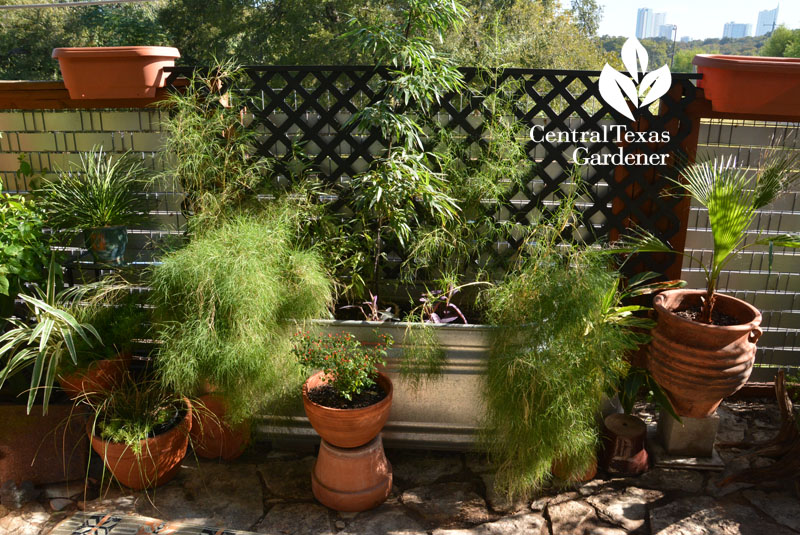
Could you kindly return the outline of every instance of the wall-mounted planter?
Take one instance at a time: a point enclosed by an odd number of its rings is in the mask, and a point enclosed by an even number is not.
[[[711,55],[696,55],[693,60],[698,72],[704,75],[697,85],[704,89],[705,97],[712,102],[712,110],[718,112],[772,116],[800,116],[800,58],[787,58]]]
[[[155,97],[156,89],[164,86],[166,75],[163,68],[174,66],[174,60],[181,56],[177,48],[150,46],[128,46],[120,47],[55,48],[51,56],[58,59],[63,79],[71,99],[150,98]]]

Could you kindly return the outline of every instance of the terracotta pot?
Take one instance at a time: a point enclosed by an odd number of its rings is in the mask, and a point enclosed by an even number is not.
[[[338,409],[325,407],[311,401],[308,397],[308,390],[323,384],[323,372],[318,372],[309,378],[304,384],[302,390],[302,395],[305,412],[311,425],[323,439],[330,444],[342,448],[353,448],[366,444],[378,435],[388,419],[392,401],[393,387],[391,380],[384,373],[379,373],[377,383],[383,388],[387,395],[379,402],[368,407],[357,409]]]
[[[235,459],[242,455],[250,441],[250,422],[243,422],[233,427],[225,422],[227,410],[225,400],[219,395],[209,393],[198,397],[203,406],[197,406],[193,412],[193,421],[190,434],[194,453],[199,457],[209,459],[222,459],[228,461]]]
[[[182,421],[167,431],[148,439],[141,441],[141,456],[137,457],[131,449],[124,444],[108,442],[92,434],[92,420],[87,425],[93,450],[103,458],[106,466],[120,483],[135,490],[155,487],[165,484],[175,476],[188,449],[188,441],[192,423],[192,407],[188,399],[184,399],[187,409]]]
[[[120,355],[113,359],[105,359],[91,363],[86,370],[78,370],[73,373],[59,376],[58,380],[61,387],[72,399],[77,399],[86,393],[99,392],[110,389],[122,380],[132,361],[132,355]]]
[[[590,481],[596,477],[598,467],[597,460],[595,457],[584,473],[577,476],[570,477],[570,474],[560,461],[554,461],[551,468],[552,474],[563,481],[567,481],[577,483],[581,483]]]
[[[788,58],[712,55],[696,55],[693,60],[698,72],[704,75],[697,85],[704,89],[706,98],[710,100],[714,111],[734,113],[800,117],[800,58]]]
[[[722,399],[739,390],[747,381],[751,373],[756,351],[756,343],[762,332],[760,328],[761,314],[756,308],[741,300],[721,294],[716,295],[715,309],[737,319],[741,323],[733,326],[706,325],[680,317],[674,312],[700,305],[704,290],[669,290],[654,297],[654,307],[657,313],[657,326],[652,331],[653,338],[649,347],[648,368],[655,380],[667,393],[678,415],[696,418],[702,418],[713,414]]]
[[[153,98],[157,87],[163,87],[166,79],[164,68],[174,66],[174,60],[181,56],[177,48],[150,46],[123,46],[119,47],[97,47],[55,48],[51,56],[58,59],[63,79],[71,99],[147,98]]]
[[[645,447],[646,443],[647,427],[644,421],[634,415],[620,414],[612,414],[605,418],[603,428],[603,446],[602,465],[605,470],[613,474],[635,475],[647,471],[649,464],[649,457]]]
[[[84,232],[85,247],[90,251],[95,261],[99,263],[111,263],[118,264],[122,263],[128,239],[126,226],[110,226],[108,227],[99,227],[90,229]]]
[[[358,512],[373,508],[384,502],[390,493],[392,485],[392,468],[384,453],[381,437],[377,436],[366,445],[356,448],[337,448],[322,440],[318,457],[312,472],[312,491],[316,499],[329,508],[345,512]]]

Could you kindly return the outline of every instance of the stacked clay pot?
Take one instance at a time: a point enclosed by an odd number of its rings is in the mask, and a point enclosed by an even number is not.
[[[308,379],[303,386],[302,393],[305,412],[312,426],[322,438],[319,454],[312,472],[312,490],[315,497],[323,504],[332,509],[345,512],[363,511],[378,506],[388,497],[392,484],[391,466],[384,453],[380,432],[388,419],[392,400],[393,388],[391,380],[382,372],[376,381],[386,393],[385,398],[370,406],[357,409],[339,409],[326,407],[308,399],[308,391],[324,383],[324,374],[319,372]]]

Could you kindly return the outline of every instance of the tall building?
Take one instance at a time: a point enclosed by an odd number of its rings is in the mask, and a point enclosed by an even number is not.
[[[657,37],[672,40],[673,36],[673,30],[675,26],[671,24],[661,24],[658,29]]]
[[[752,35],[752,25],[748,24],[729,22],[724,25],[723,38],[740,38],[750,36]]]
[[[654,13],[653,18],[652,31],[649,37],[657,37],[660,31],[660,27],[666,24],[666,13]]]
[[[682,36],[680,39],[681,42],[684,43],[689,43],[691,40],[690,36]]]
[[[639,8],[637,13],[636,36],[639,39],[643,39],[651,36],[653,32],[653,25],[654,13],[652,9],[646,8]]]
[[[767,34],[773,31],[777,26],[777,21],[779,5],[771,10],[763,10],[759,12],[755,32],[755,36],[759,36]]]

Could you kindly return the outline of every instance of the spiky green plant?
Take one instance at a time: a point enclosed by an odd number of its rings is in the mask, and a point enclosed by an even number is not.
[[[256,194],[272,192],[270,160],[258,156],[254,148],[259,132],[246,126],[246,111],[235,88],[244,74],[241,68],[230,62],[224,62],[213,67],[206,73],[195,71],[184,91],[171,93],[159,105],[169,112],[162,126],[166,134],[164,148],[165,170],[154,178],[172,184],[184,192],[182,208],[191,229],[213,226],[229,214],[257,205]]]
[[[141,160],[129,152],[116,157],[105,152],[101,146],[95,146],[88,152],[80,154],[80,164],[74,164],[71,170],[58,172],[58,178],[42,185],[43,206],[48,214],[48,221],[53,228],[70,231],[86,230],[92,228],[141,223],[146,219],[146,198],[140,193],[145,189],[147,172]]]
[[[294,210],[278,204],[260,215],[239,215],[227,219],[218,226],[203,232],[182,249],[166,254],[152,271],[150,278],[152,303],[156,306],[155,332],[162,343],[155,365],[165,384],[181,395],[194,395],[207,381],[225,396],[230,405],[229,422],[234,423],[250,416],[289,393],[295,393],[303,378],[300,366],[293,355],[291,337],[295,327],[293,322],[323,316],[331,303],[331,284],[315,252],[297,248],[294,235]]]
[[[615,385],[627,367],[622,354],[636,347],[641,338],[618,318],[626,316],[626,311],[617,310],[619,275],[607,264],[607,258],[600,251],[581,244],[563,243],[561,239],[570,228],[575,216],[569,199],[553,217],[536,225],[527,238],[517,265],[499,285],[483,293],[488,319],[494,326],[484,392],[486,411],[482,442],[498,469],[496,485],[510,495],[529,495],[547,481],[554,461],[573,475],[583,473],[594,458],[598,435],[596,420],[603,394]]]
[[[14,375],[30,367],[32,372],[26,412],[30,413],[40,390],[42,394],[42,413],[46,415],[60,361],[68,357],[77,365],[75,343],[79,340],[90,346],[102,343],[100,336],[92,325],[78,322],[71,310],[79,300],[99,285],[91,285],[59,289],[57,273],[62,268],[56,263],[54,252],[50,261],[46,286],[44,290],[35,284],[31,286],[32,294],[20,294],[30,313],[33,321],[29,322],[14,318],[8,320],[12,327],[0,336],[0,388]]]
[[[753,172],[738,166],[735,157],[714,159],[685,166],[681,174],[684,180],[675,182],[683,191],[707,209],[713,240],[713,251],[710,266],[690,254],[680,253],[693,259],[705,272],[707,284],[706,291],[698,321],[711,324],[718,281],[721,272],[735,254],[746,248],[759,245],[769,245],[771,259],[773,246],[800,248],[800,232],[764,236],[760,233],[751,243],[746,243],[747,234],[754,223],[758,210],[771,203],[787,190],[800,176],[793,168],[796,159],[783,152],[773,152],[767,155],[760,168]],[[637,229],[614,250],[625,253],[640,252],[673,253],[672,248],[651,233]]]

